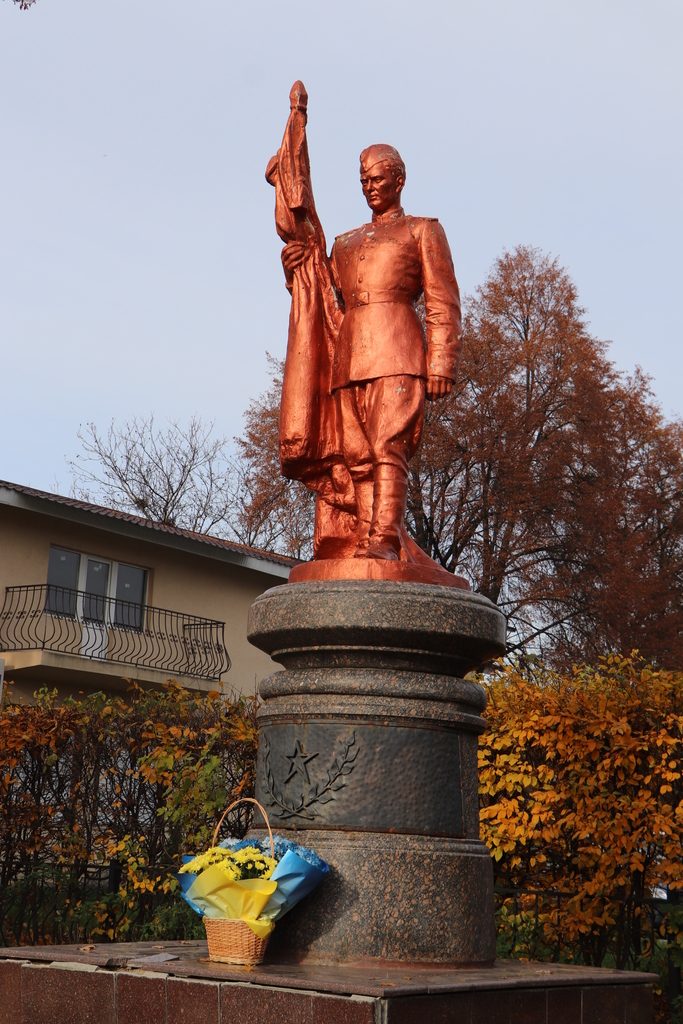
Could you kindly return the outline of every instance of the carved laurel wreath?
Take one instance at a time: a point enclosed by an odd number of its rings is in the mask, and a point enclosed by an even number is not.
[[[266,735],[262,740],[264,754],[265,792],[269,798],[268,802],[279,809],[279,816],[286,819],[297,816],[310,820],[314,819],[316,815],[312,808],[319,804],[326,804],[334,799],[336,793],[347,785],[346,777],[352,772],[359,752],[354,731],[345,739],[340,740],[338,750],[323,779],[302,787],[300,794],[294,795],[289,799],[277,788],[272,770],[270,744]]]

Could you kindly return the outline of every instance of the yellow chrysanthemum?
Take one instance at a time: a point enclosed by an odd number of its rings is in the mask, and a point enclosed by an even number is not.
[[[221,847],[211,847],[203,853],[197,856],[180,868],[180,873],[192,873],[197,874],[214,864],[219,863],[230,856],[231,851]]]
[[[180,868],[180,873],[191,873],[198,874],[213,865],[218,864],[231,880],[238,880],[252,878],[270,879],[277,862],[272,858],[262,853],[258,848],[251,846],[237,851],[231,851],[222,847],[213,847],[194,858]]]

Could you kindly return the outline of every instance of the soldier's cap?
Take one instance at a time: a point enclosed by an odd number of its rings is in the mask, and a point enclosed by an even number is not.
[[[405,165],[399,153],[394,147],[387,144],[376,144],[368,147],[361,152],[360,157],[360,163],[361,173],[370,171],[376,165],[382,163],[388,164],[398,172],[405,180],[406,174]]]

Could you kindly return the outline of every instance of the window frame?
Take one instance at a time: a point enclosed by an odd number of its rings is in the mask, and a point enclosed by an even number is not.
[[[106,628],[127,629],[141,632],[145,627],[145,615],[148,603],[150,569],[130,562],[93,554],[58,544],[50,544],[49,551],[65,552],[79,557],[76,592],[73,611],[56,610],[49,607],[52,588],[57,592],[71,590],[58,584],[51,583],[49,578],[50,562],[49,555],[46,576],[47,591],[44,612],[47,614],[70,618],[83,623],[99,624]],[[86,585],[89,560],[108,565],[108,577],[106,593],[102,599],[99,595],[93,595],[94,600],[99,598],[105,601],[105,616],[103,620],[84,615],[85,597],[88,593]],[[138,570],[143,574],[141,602],[129,602],[117,596],[119,570],[121,566]],[[117,621],[117,608],[118,604],[139,606],[139,624]]]

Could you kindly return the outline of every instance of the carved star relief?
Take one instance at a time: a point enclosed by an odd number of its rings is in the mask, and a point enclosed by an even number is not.
[[[286,755],[286,759],[290,761],[290,768],[288,776],[284,780],[285,783],[289,782],[296,775],[301,775],[307,784],[310,784],[310,780],[308,768],[308,763],[318,756],[318,752],[311,754],[307,754],[303,749],[301,740],[297,739],[293,755]]]

